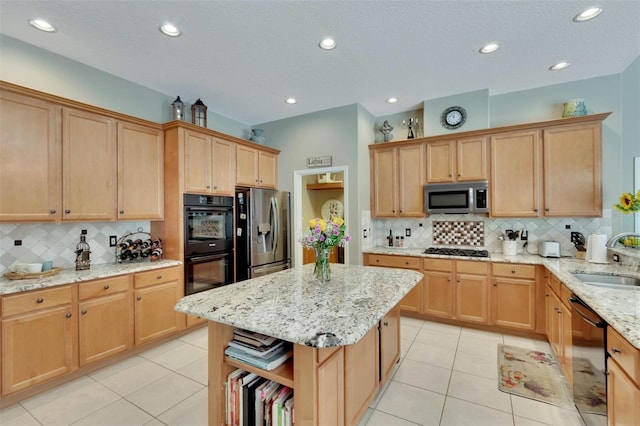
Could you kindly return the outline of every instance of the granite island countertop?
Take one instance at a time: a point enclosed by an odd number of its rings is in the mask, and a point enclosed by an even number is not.
[[[421,280],[423,275],[415,271],[365,266],[331,264],[332,277],[329,283],[320,283],[312,279],[313,264],[309,264],[184,297],[176,306],[177,311],[271,336],[293,343],[320,348],[355,344]]]
[[[427,255],[423,253],[424,249],[409,249],[381,247],[366,250],[362,253],[437,258],[443,258],[487,262],[518,263],[524,264],[543,265],[554,274],[576,295],[593,309],[613,328],[638,349],[640,349],[640,289],[621,289],[597,287],[585,284],[573,276],[571,272],[581,272],[607,274],[611,275],[618,274],[640,278],[640,272],[620,265],[616,263],[598,264],[567,257],[559,258],[544,258],[537,255],[527,254],[521,254],[514,256],[506,256],[501,253],[490,253],[489,257],[485,258],[438,255]]]
[[[47,277],[31,279],[11,280],[5,277],[0,277],[0,295],[7,295],[27,291],[41,289],[75,283],[100,279],[121,275],[128,274],[181,265],[182,261],[172,260],[160,260],[152,262],[150,261],[141,262],[104,264],[92,265],[89,270],[77,271],[73,268],[62,269],[58,274]]]

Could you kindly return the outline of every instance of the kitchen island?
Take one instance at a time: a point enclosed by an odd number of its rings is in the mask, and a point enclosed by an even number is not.
[[[315,282],[312,277],[313,266],[311,264],[185,297],[176,306],[176,310],[209,320],[209,425],[225,424],[224,384],[229,373],[239,367],[293,388],[296,425],[356,424],[399,358],[399,313],[398,302],[422,279],[422,273],[406,270],[332,264],[332,280],[327,283]],[[225,356],[224,351],[236,327],[275,337],[293,343],[293,358],[275,370],[264,371]]]

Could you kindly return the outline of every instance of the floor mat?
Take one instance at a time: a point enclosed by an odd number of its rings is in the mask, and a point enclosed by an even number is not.
[[[586,358],[577,358],[573,358],[574,366],[574,388],[573,386],[575,403],[582,412],[586,412],[598,414],[606,414],[606,378],[603,372],[595,368],[593,364]]]

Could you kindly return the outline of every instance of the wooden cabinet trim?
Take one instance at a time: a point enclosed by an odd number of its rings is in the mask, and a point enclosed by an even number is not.
[[[136,289],[146,287],[180,279],[180,268],[176,266],[177,267],[171,267],[153,270],[151,271],[136,273],[134,277],[134,284]]]
[[[92,298],[104,296],[111,294],[130,290],[130,286],[132,281],[132,275],[126,275],[103,279],[99,279],[94,281],[78,283],[78,297],[80,301]]]

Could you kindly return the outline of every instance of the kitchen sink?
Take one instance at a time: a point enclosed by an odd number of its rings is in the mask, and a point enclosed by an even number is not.
[[[572,273],[572,275],[588,285],[603,287],[622,289],[640,290],[640,278],[633,277],[629,276],[586,273]]]

